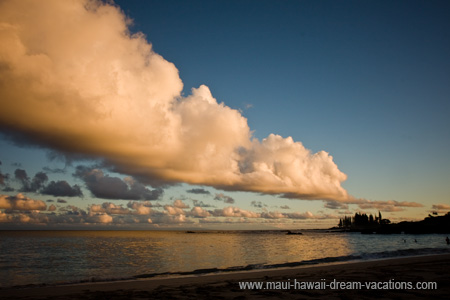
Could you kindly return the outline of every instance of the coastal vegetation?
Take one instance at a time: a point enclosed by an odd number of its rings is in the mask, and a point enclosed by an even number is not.
[[[388,219],[383,219],[380,211],[377,216],[369,215],[362,213],[357,213],[353,216],[345,216],[339,220],[338,227],[341,231],[346,231],[366,233],[377,233],[381,234],[402,233],[422,234],[429,233],[450,233],[450,212],[442,216],[434,216],[430,214],[421,221],[404,221],[397,223],[393,223]]]

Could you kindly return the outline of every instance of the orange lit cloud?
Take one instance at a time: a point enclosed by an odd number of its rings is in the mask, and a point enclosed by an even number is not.
[[[187,214],[193,217],[200,218],[205,218],[211,215],[208,211],[200,207],[196,206],[197,207],[193,207],[191,211]]]
[[[433,204],[432,207],[432,212],[443,213],[450,212],[450,205],[446,204]]]
[[[432,209],[441,210],[450,210],[450,205],[446,204],[434,204],[436,205],[432,205]]]
[[[348,177],[340,171],[327,151],[312,153],[299,142],[273,134],[260,141],[252,137],[247,121],[240,112],[216,101],[206,85],[192,89],[192,94],[186,97],[180,95],[183,86],[176,67],[155,52],[142,34],[130,34],[128,27],[130,22],[116,6],[96,1],[50,1],[5,1],[0,4],[0,92],[0,129],[28,138],[32,142],[69,154],[83,155],[100,159],[120,173],[131,175],[145,183],[178,182],[213,186],[219,189],[249,191],[272,194],[281,194],[292,198],[346,201],[350,197],[341,184]],[[126,199],[148,199],[145,188],[126,181],[121,186]],[[99,174],[89,188],[103,195],[102,182],[116,180]],[[185,215],[173,216],[174,209],[168,208],[167,221],[185,221]],[[91,221],[107,223],[113,221],[105,215],[91,216]],[[247,216],[248,212],[231,210],[222,214]],[[206,215],[201,210],[194,210],[191,214]],[[114,200],[114,194],[103,197]]]
[[[43,201],[31,199],[21,194],[13,196],[0,195],[0,208],[5,210],[0,212],[0,222],[16,224],[31,223],[39,223],[44,225],[61,224],[70,224],[80,226],[91,224],[108,224],[112,225],[143,224],[151,223],[165,225],[212,223],[256,223],[275,222],[292,223],[298,220],[313,219],[317,220],[336,219],[334,215],[319,214],[315,215],[308,211],[303,213],[298,212],[286,213],[265,210],[261,213],[242,209],[238,207],[226,207],[221,209],[207,210],[198,206],[191,208],[180,200],[175,200],[172,205],[159,206],[151,208],[152,204],[148,201],[130,201],[125,207],[109,202],[105,202],[101,204],[91,204],[86,211],[74,205],[67,205],[58,209],[53,203],[47,208]]]
[[[46,210],[47,207],[44,201],[40,200],[34,200],[27,197],[20,193],[15,196],[0,195],[0,209],[17,210]]]
[[[423,207],[423,205],[419,203],[415,202],[405,202],[407,201],[400,202],[392,200],[384,201],[369,201],[367,200],[363,203],[359,203],[358,206],[362,209],[374,209],[386,212],[404,211],[404,207]]]

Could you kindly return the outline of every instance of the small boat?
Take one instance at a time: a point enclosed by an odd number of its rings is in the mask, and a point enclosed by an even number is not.
[[[293,232],[289,230],[286,234],[289,235],[302,235],[302,233],[300,232]]]

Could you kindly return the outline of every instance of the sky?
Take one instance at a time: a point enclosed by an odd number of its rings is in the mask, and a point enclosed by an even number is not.
[[[326,228],[337,225],[339,218],[359,212],[376,215],[379,211],[393,222],[422,219],[431,213],[444,214],[450,210],[450,100],[450,3],[446,1],[124,1],[107,2],[81,0],[74,1],[2,1],[0,7],[0,229],[279,229]]]

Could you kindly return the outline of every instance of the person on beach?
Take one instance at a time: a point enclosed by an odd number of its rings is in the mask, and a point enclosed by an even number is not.
[[[450,244],[450,240],[448,236],[447,235],[446,240],[447,245],[449,245]]]

